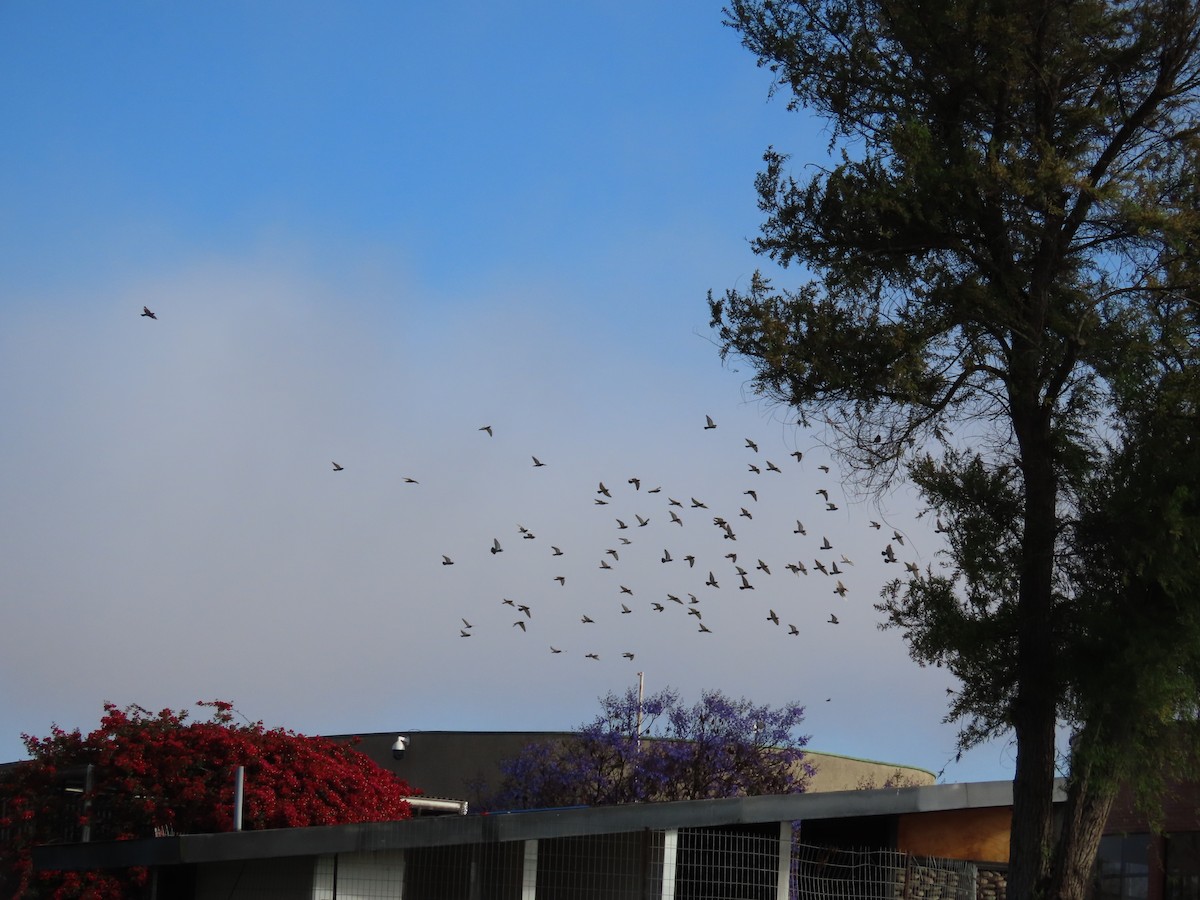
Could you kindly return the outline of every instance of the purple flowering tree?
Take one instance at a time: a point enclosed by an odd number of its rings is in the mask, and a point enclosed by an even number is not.
[[[668,688],[639,700],[633,688],[620,695],[612,693],[600,698],[601,712],[566,741],[534,743],[501,765],[502,780],[489,805],[495,808],[527,808],[628,803],[803,792],[814,771],[803,757],[808,736],[796,734],[805,709],[794,702],[778,708],[729,697],[719,691],[706,691],[691,707],[682,703],[676,690]]]

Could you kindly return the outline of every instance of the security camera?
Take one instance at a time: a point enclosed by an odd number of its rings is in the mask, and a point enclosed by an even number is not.
[[[397,760],[404,758],[405,751],[409,742],[409,738],[402,736],[397,737],[391,748],[393,758]]]

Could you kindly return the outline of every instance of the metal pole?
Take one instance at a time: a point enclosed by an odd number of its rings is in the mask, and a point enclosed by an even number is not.
[[[640,753],[640,745],[642,733],[642,714],[644,690],[644,673],[639,671],[637,674],[638,678],[638,700],[636,722],[636,727],[635,750]]]
[[[236,766],[234,785],[234,816],[233,831],[242,831],[243,819],[244,777],[244,766]]]

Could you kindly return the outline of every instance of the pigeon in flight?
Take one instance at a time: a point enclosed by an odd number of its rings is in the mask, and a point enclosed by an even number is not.
[[[402,482],[409,484],[420,484],[417,480],[410,477],[404,477]]]
[[[655,601],[651,604],[654,611],[661,612],[665,610],[665,606],[661,603]]]
[[[632,661],[635,657],[635,654],[631,652],[623,652],[622,657]]]
[[[494,555],[500,552],[502,552],[502,548],[498,539],[494,538],[492,547],[490,549],[490,553]]]
[[[847,592],[847,588],[839,579],[833,592],[844,598]]]
[[[761,469],[757,465],[753,464],[748,464],[748,469],[751,473],[756,474],[761,474]]]
[[[442,555],[442,565],[446,566],[454,564],[452,559],[446,555]]]
[[[611,498],[611,494],[602,481],[601,481],[598,488],[597,493],[601,494],[607,498]]]
[[[745,442],[745,446],[750,449],[754,452],[758,452],[758,445],[752,440],[746,437]]]
[[[705,430],[709,430],[714,429],[717,427],[711,416],[706,415],[706,424],[704,427]]]
[[[885,563],[894,563],[898,561],[894,553],[893,546],[889,542],[884,551],[881,551],[881,555],[884,557]]]
[[[819,560],[814,560],[814,568],[823,573],[824,574],[828,575],[829,573],[823,563]]]
[[[788,629],[789,627],[789,635],[798,635],[799,631],[797,627],[793,624],[789,624]]]
[[[594,653],[586,653],[585,656],[587,658],[599,661],[600,658],[598,654]]]
[[[533,467],[542,467],[546,465],[539,460],[536,456],[532,456]]]
[[[708,579],[705,584],[714,588],[718,588],[719,585],[712,571],[710,570]]]
[[[531,618],[531,611],[529,605],[521,604],[516,607],[519,611],[525,614],[527,618]]]
[[[699,624],[699,630],[698,628],[699,633],[712,633],[710,629],[701,622]]]
[[[581,618],[581,623],[586,624],[594,624],[594,620],[585,614]]]
[[[803,453],[800,451],[793,451],[790,455],[795,458],[797,462],[801,462],[803,458]]]
[[[466,630],[460,629],[460,637],[462,637],[466,638],[471,636],[470,632]]]
[[[833,549],[832,546],[827,537],[823,537],[823,542],[820,549],[825,550],[829,550]]]
[[[672,522],[681,526],[684,524],[681,519],[674,510],[669,510],[670,518]]]
[[[140,315],[143,317],[148,317],[152,319],[157,319],[157,317],[148,307],[144,306],[143,311]]]
[[[757,564],[756,568],[761,571],[768,575],[771,575],[769,567],[762,559],[757,560]]]
[[[469,623],[469,621],[462,617],[462,621],[465,628],[469,629],[473,627],[471,623]]]
[[[836,625],[840,623],[838,619],[835,614],[831,614],[829,620],[827,620],[828,623]]]
[[[898,531],[894,530],[893,535],[893,539],[902,546],[904,546],[905,542],[904,538]]]
[[[525,620],[518,620],[513,623],[513,627],[519,627],[523,632],[527,632]]]
[[[798,519],[796,522],[796,527],[793,533],[802,535],[806,535],[807,533],[805,528]]]
[[[635,486],[635,490],[640,490],[640,486],[641,482],[640,478],[635,477],[631,477],[628,481],[629,484],[633,484]]]
[[[692,508],[700,508],[705,509],[709,508],[705,504],[693,497],[691,499]]]
[[[775,611],[771,609],[767,618],[767,620],[773,622],[777,627],[779,624],[779,619]]]
[[[486,432],[489,436],[493,436],[493,430],[491,425],[484,425],[486,426],[481,426],[478,430]]]
[[[683,558],[689,563],[689,568],[694,567],[695,559],[694,555],[689,554]]]
[[[338,472],[343,471],[344,467],[340,465],[335,461],[332,461],[333,471]]]
[[[552,555],[559,556],[563,555],[563,551],[556,546],[551,545]]]
[[[745,495],[749,495],[756,503],[758,501],[757,492],[751,489],[752,490],[747,490],[743,492]]]
[[[741,584],[738,590],[755,589],[753,585],[749,583],[747,576],[745,574],[741,574]]]
[[[621,585],[619,592],[623,594],[633,595],[633,591],[629,588],[625,586]]]
[[[563,652],[561,649],[556,648],[552,645],[551,644],[550,649],[550,650],[552,654],[559,654]]]
[[[664,554],[660,561],[665,564],[673,561],[673,557],[670,554],[669,550],[664,549]]]
[[[769,460],[766,460],[766,466],[767,470],[782,474],[782,470]]]
[[[621,614],[632,614],[632,609],[625,604],[623,602],[621,605]]]
[[[560,586],[565,586],[565,576],[555,576],[553,580],[559,581]]]
[[[645,518],[635,513],[635,517],[638,521],[639,527],[643,527],[647,525],[649,521],[649,518]]]

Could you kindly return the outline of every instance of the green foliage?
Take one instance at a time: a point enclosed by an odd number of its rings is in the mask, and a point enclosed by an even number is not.
[[[800,265],[813,277],[790,291],[757,274],[746,291],[708,299],[722,354],[750,361],[758,393],[797,408],[804,423],[819,414],[851,471],[875,487],[907,475],[919,487],[948,534],[944,565],[887,586],[880,607],[904,634],[918,663],[948,666],[963,682],[949,715],[964,722],[963,745],[1012,730],[1018,747],[1010,891],[1077,896],[1094,820],[1104,812],[1116,780],[1132,778],[1140,758],[1164,765],[1190,759],[1178,740],[1194,719],[1200,639],[1195,513],[1200,271],[1200,6],[1195,0],[961,0],[915,5],[897,0],[733,0],[727,18],[796,109],[807,108],[828,122],[833,161],[802,179],[792,175],[787,156],[769,148],[756,186],[765,221],[754,249],[785,267]],[[1060,722],[1075,729],[1072,815],[1053,860],[1049,798],[1054,772],[1054,732]]]

